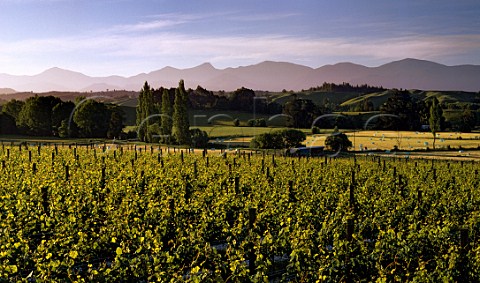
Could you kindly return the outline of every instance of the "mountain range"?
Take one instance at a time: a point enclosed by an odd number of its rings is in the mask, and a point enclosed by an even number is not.
[[[29,91],[36,92],[59,91],[92,92],[110,90],[128,90],[139,91],[146,80],[153,88],[164,87],[176,87],[180,79],[184,79],[186,87],[195,88],[199,85],[209,90],[221,90],[230,91],[243,87],[258,90],[272,91],[291,90],[297,91],[321,85],[326,82],[339,84],[345,82],[354,85],[367,84],[373,86],[382,86],[386,88],[394,88],[432,90],[438,90],[480,91],[480,65],[467,65],[449,66],[429,61],[408,58],[375,67],[370,67],[346,62],[314,68],[291,63],[266,61],[258,64],[233,68],[217,69],[208,62],[192,68],[182,69],[167,67],[148,73],[143,73],[130,77],[113,76],[103,77],[93,77],[77,72],[54,67],[36,75],[24,76],[0,74],[0,94],[9,93],[13,91]]]

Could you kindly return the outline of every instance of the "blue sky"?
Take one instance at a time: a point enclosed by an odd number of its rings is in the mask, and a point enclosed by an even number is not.
[[[266,60],[294,62],[315,68],[328,64],[348,61],[369,66],[376,66],[395,60],[406,58],[426,59],[449,65],[470,64],[480,64],[480,0],[405,0],[401,1],[387,0],[336,0],[254,0],[171,0],[0,0],[0,73],[19,74],[35,74],[52,67],[57,67],[79,71],[92,76],[120,75],[129,76],[152,71],[167,66],[186,68],[209,62],[218,68],[234,67],[259,63]]]

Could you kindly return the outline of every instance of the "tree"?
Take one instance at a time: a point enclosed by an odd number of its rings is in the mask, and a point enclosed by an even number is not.
[[[51,96],[41,96],[35,95],[34,97],[30,97],[26,100],[24,105],[18,116],[17,125],[24,131],[28,134],[40,136],[51,136],[53,132],[52,131],[52,110],[56,104],[62,103],[59,98]]]
[[[278,149],[294,147],[298,146],[306,139],[306,135],[302,131],[290,129],[286,129],[288,130],[276,131],[269,133],[265,133],[257,136],[251,141],[250,145],[252,148],[271,149]]]
[[[420,116],[422,103],[411,98],[408,91],[393,90],[393,94],[380,108],[382,114],[393,114],[397,117],[385,116],[380,117],[377,129],[378,128],[382,129],[401,130],[416,130],[420,129],[421,123],[421,118]]]
[[[434,97],[431,104],[429,114],[429,124],[433,137],[433,149],[435,149],[436,137],[436,133],[442,130],[445,118],[443,116],[443,111],[437,98],[435,97]]]
[[[168,136],[172,134],[172,110],[169,92],[168,92],[167,88],[163,90],[162,99],[161,112],[163,115],[167,115],[169,117],[162,117],[161,122],[161,134],[167,136],[168,134]],[[163,142],[164,142],[168,139],[164,139]]]
[[[68,121],[72,112],[73,112],[75,108],[75,104],[74,103],[70,101],[66,102],[61,101],[61,102],[55,105],[52,109],[52,130],[54,134],[54,135],[59,136],[59,130],[62,125],[62,121],[66,121],[67,125],[67,129],[68,127]]]
[[[253,107],[253,103],[259,103],[254,101],[255,93],[252,89],[248,89],[244,87],[243,87],[239,89],[238,89],[232,93],[229,99],[230,101],[230,109],[234,110],[243,111],[252,111]],[[255,107],[259,107],[260,103]]]
[[[107,107],[109,116],[109,120],[107,134],[106,133],[107,138],[116,138],[120,137],[121,134],[123,129],[124,113],[122,109],[118,106],[113,104],[108,104]]]
[[[4,135],[7,134],[15,134],[17,131],[15,120],[13,117],[6,113],[0,113],[0,134]]]
[[[475,114],[469,109],[471,108],[466,108],[463,112],[462,117],[461,115],[461,120],[459,124],[459,130],[463,132],[471,132],[472,130],[476,125],[476,119]]]
[[[187,95],[184,86],[184,81],[180,79],[179,85],[175,92],[175,99],[174,103],[173,116],[172,135],[175,140],[178,144],[190,144],[189,122],[188,118],[187,105]]]
[[[208,144],[209,138],[207,133],[197,128],[190,130],[191,141],[191,145],[196,148],[206,148]]]
[[[25,104],[25,102],[19,100],[13,99],[12,99],[2,106],[2,112],[7,114],[12,117],[13,117],[14,121],[18,121],[19,114]]]
[[[142,141],[147,141],[148,131],[148,126],[153,123],[148,117],[155,113],[155,108],[153,96],[153,92],[150,86],[146,80],[140,92],[138,100],[138,104],[136,110],[136,121],[137,127],[142,126],[138,131],[139,135],[139,139]]]
[[[315,118],[322,114],[318,106],[314,104],[311,100],[305,99],[299,99],[294,96],[292,100],[287,102],[284,106],[283,113],[289,116],[287,120],[287,126],[297,128],[310,128]]]
[[[283,139],[284,147],[285,148],[297,147],[298,146],[304,141],[306,140],[306,136],[304,132],[298,130],[292,129],[288,129],[280,132],[281,135]]]
[[[92,99],[90,99],[80,105],[76,110],[73,117],[73,120],[79,129],[79,135],[82,137],[92,137],[101,138],[106,137],[110,121],[110,117],[108,109],[104,103],[98,102]]]
[[[329,149],[335,151],[346,151],[349,149],[348,148],[352,147],[352,143],[348,138],[348,136],[344,133],[340,133],[337,128],[335,128],[332,134],[333,135],[328,136],[325,141],[325,146]]]

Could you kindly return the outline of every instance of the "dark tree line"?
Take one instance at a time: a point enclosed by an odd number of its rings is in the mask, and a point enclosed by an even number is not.
[[[118,106],[104,103],[82,97],[78,97],[75,103],[71,101],[62,101],[60,98],[52,96],[40,96],[36,95],[25,100],[26,101],[12,100],[3,105],[0,117],[0,134],[20,134],[34,136],[78,137],[112,138],[116,137],[119,138],[123,128],[123,113]]]

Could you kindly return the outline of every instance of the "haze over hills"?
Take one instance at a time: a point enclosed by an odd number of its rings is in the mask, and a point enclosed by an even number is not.
[[[284,89],[289,90],[299,90],[321,85],[325,82],[336,83],[347,82],[354,85],[366,84],[388,88],[420,89],[425,90],[442,90],[480,91],[480,65],[470,65],[448,66],[429,61],[414,59],[406,59],[385,64],[377,67],[368,67],[351,63],[340,63],[333,65],[326,65],[316,69],[291,63],[266,61],[258,64],[236,68],[216,69],[209,63],[186,69],[178,69],[171,67],[167,67],[148,73],[144,73],[129,77],[114,76],[104,77],[92,77],[73,71],[56,68],[52,68],[34,76],[19,76],[4,74],[0,74],[0,94],[13,91],[11,90],[40,92],[55,91],[78,91],[83,92],[113,90],[113,89],[139,91],[146,80],[154,88],[163,87],[177,87],[179,79],[184,79],[186,87],[196,88],[198,84],[209,90],[220,90],[231,91],[241,87],[257,90],[280,91]]]

